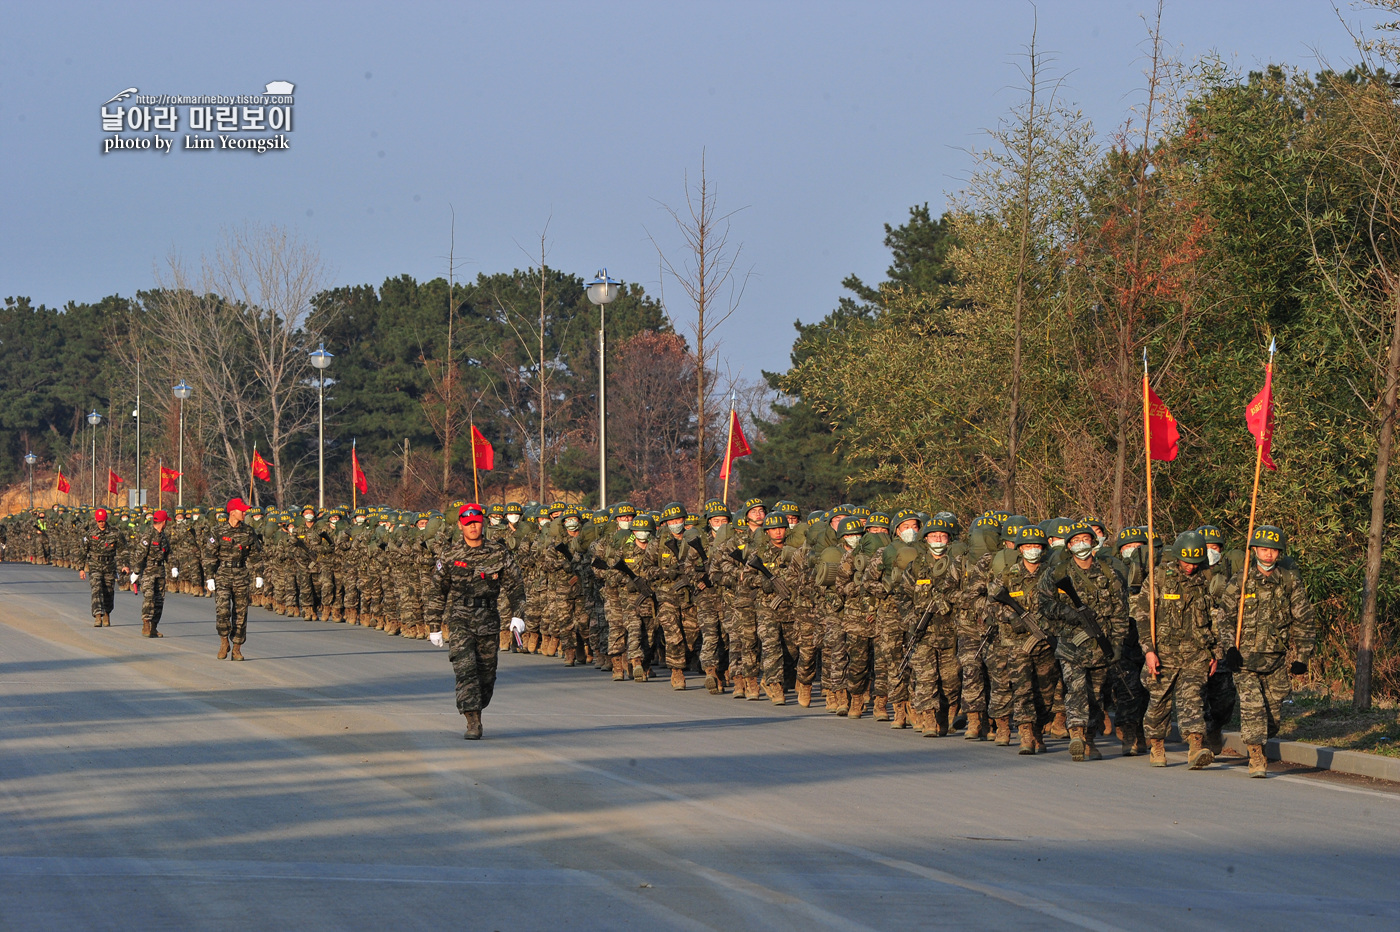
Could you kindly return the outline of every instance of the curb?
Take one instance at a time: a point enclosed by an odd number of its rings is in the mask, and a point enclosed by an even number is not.
[[[1400,759],[1356,751],[1338,749],[1301,742],[1270,739],[1265,744],[1265,754],[1268,759],[1313,768],[1400,783]],[[1226,732],[1225,737],[1226,749],[1247,756],[1247,749],[1238,732]]]

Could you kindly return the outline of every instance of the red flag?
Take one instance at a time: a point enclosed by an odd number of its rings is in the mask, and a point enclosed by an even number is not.
[[[361,494],[367,494],[367,478],[361,467],[359,462],[355,445],[352,444],[352,478],[355,489]]]
[[[751,451],[741,428],[737,411],[731,408],[730,437],[726,457],[720,473],[720,479],[729,479],[731,466],[734,459],[750,455]]]
[[[491,471],[494,464],[494,452],[491,444],[473,424],[471,428],[474,462],[476,468]]]
[[[125,482],[125,480],[109,468],[109,474],[108,489],[109,493],[115,495],[118,491],[118,485]]]
[[[251,465],[252,470],[252,474],[262,481],[270,481],[270,469],[268,464],[261,456],[255,447],[254,453]]]
[[[1149,450],[1152,460],[1171,461],[1177,457],[1179,434],[1176,421],[1166,406],[1151,388],[1147,386],[1149,443]]]
[[[1262,464],[1270,470],[1276,470],[1276,466],[1271,458],[1271,444],[1273,429],[1273,411],[1271,389],[1272,367],[1270,363],[1266,368],[1266,376],[1264,388],[1247,404],[1245,415],[1248,428],[1255,438],[1259,451]]]
[[[161,466],[160,469],[160,490],[163,492],[178,492],[178,480],[181,475],[178,471]]]
[[[57,478],[57,491],[61,493],[66,494],[70,492],[71,486],[68,480],[63,475],[60,468]]]

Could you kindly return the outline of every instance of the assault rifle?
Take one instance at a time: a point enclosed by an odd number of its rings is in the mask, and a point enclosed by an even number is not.
[[[1029,612],[1013,597],[1005,590],[992,597],[993,600],[1011,609],[1017,620],[1023,623],[1037,639],[1048,643],[1049,637],[1034,619],[1033,615]]]
[[[908,647],[897,670],[897,677],[903,676],[911,664],[913,655],[934,615],[935,601],[931,598],[930,603],[917,622],[911,635],[910,642]]]
[[[792,597],[790,590],[784,581],[774,575],[763,562],[761,556],[755,553],[743,564],[754,569],[760,573],[766,581],[770,582],[774,591],[784,600],[791,601]]]
[[[1084,629],[1096,642],[1108,660],[1111,667],[1129,695],[1134,694],[1134,686],[1115,654],[1112,643],[1099,624],[1093,612],[1081,600],[1071,580],[1066,576],[1057,583],[1057,588],[1069,598],[1076,611],[1078,620]]]
[[[608,567],[620,572],[634,584],[633,588],[644,597],[654,599],[654,592],[649,582],[644,578],[638,575],[626,562],[624,558],[620,558]]]

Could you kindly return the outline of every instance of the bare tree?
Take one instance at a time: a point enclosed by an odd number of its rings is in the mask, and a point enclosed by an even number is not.
[[[737,265],[743,245],[730,242],[731,218],[744,207],[720,215],[717,206],[717,192],[708,180],[703,150],[699,183],[693,187],[685,176],[685,211],[662,205],[680,232],[684,245],[684,258],[674,262],[652,237],[665,273],[677,281],[695,310],[689,329],[695,343],[696,486],[698,504],[707,499],[707,463],[705,454],[711,407],[711,363],[718,348],[716,332],[737,310],[751,272],[737,273]]]
[[[431,359],[425,350],[419,356],[426,369],[432,386],[421,402],[426,417],[442,444],[442,475],[440,491],[443,496],[448,495],[451,479],[452,442],[463,417],[463,404],[456,394],[459,373],[454,336],[454,331],[459,305],[455,297],[455,211],[453,209],[447,260],[449,289],[446,328],[446,341],[442,359]]]

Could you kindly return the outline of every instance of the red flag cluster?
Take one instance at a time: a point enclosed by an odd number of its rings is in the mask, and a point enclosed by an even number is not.
[[[480,431],[472,424],[471,430],[473,449],[473,462],[475,468],[486,470],[493,470],[494,462],[494,454],[493,447]]]
[[[1148,453],[1152,460],[1171,461],[1178,456],[1179,433],[1176,421],[1165,404],[1149,387],[1144,371],[1144,390],[1146,402],[1146,424]],[[1277,468],[1271,457],[1274,412],[1272,402],[1272,362],[1266,368],[1264,388],[1246,405],[1245,418],[1248,429],[1255,438],[1262,465],[1273,471]]]
[[[113,495],[117,494],[119,485],[125,482],[125,480],[109,468],[108,492]]]
[[[261,456],[255,447],[251,465],[252,473],[254,476],[263,481],[270,481],[270,468],[267,462]]]
[[[352,444],[352,480],[355,488],[359,494],[367,494],[367,478],[361,467],[358,459],[356,446]]]
[[[730,475],[733,461],[738,458],[751,455],[751,451],[741,427],[737,411],[731,408],[730,431],[730,438],[727,445],[726,456],[720,474],[720,479],[728,479]]]
[[[175,470],[161,466],[160,469],[160,488],[162,492],[178,492],[178,483],[181,473]]]

